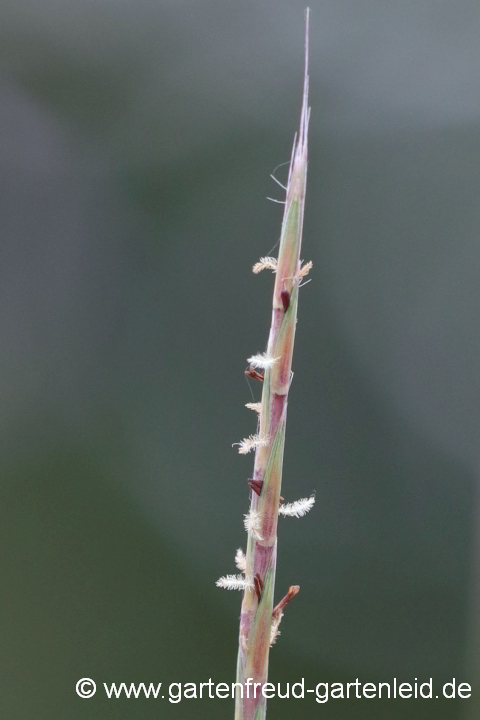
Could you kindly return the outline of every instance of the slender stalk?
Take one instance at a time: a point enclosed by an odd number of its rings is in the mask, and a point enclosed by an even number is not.
[[[252,488],[250,511],[246,518],[246,527],[249,533],[246,557],[244,594],[241,612],[237,669],[237,682],[244,685],[243,699],[237,687],[235,720],[263,720],[266,716],[266,701],[259,688],[267,681],[269,652],[272,635],[276,635],[285,604],[298,592],[298,586],[293,586],[274,611],[273,603],[277,548],[277,523],[281,498],[281,488],[288,394],[292,378],[291,372],[297,313],[299,287],[311,264],[302,269],[300,259],[307,172],[307,139],[309,119],[308,94],[308,9],[306,15],[305,69],[303,97],[299,133],[295,138],[290,166],[278,258],[276,265],[272,259],[264,259],[263,266],[276,269],[271,326],[266,355],[251,358],[251,365],[264,368],[263,387],[257,435],[250,439],[250,445],[256,448],[253,478],[249,483]],[[255,694],[253,683],[259,683]],[[247,678],[252,680],[247,691]]]

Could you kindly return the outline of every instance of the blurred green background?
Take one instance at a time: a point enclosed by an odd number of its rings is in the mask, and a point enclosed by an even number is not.
[[[243,404],[252,398],[243,374],[248,356],[265,348],[270,317],[272,275],[252,276],[251,265],[276,244],[282,209],[264,198],[283,196],[268,174],[288,158],[300,111],[305,4],[291,0],[228,2],[200,0],[3,0],[0,33],[0,253],[0,306],[2,641],[2,717],[12,720],[74,720],[233,717],[232,701],[107,700],[101,691],[90,701],[76,697],[75,682],[85,676],[101,682],[233,681],[241,595],[217,590],[215,579],[234,570],[234,550],[245,542],[242,521],[253,459],[238,457],[231,445],[254,430],[254,420]],[[476,489],[479,475],[480,379],[480,7],[477,1],[415,0],[324,0],[311,2],[311,143],[303,257],[314,262],[313,281],[302,291],[288,424],[283,494],[288,501],[316,491],[317,506],[304,520],[281,520],[277,596],[297,582],[302,592],[288,609],[269,669],[273,681],[360,681],[471,680],[474,700],[333,701],[319,706],[313,700],[270,700],[269,718],[434,720],[478,717],[480,512]]]

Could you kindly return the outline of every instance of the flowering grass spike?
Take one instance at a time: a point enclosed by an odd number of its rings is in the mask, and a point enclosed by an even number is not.
[[[298,518],[302,517],[308,513],[314,505],[315,501],[315,496],[312,496],[308,498],[303,498],[299,500],[293,502],[280,505],[279,510],[279,514],[286,516],[296,517]]]
[[[308,34],[309,12],[307,8],[306,17],[305,67],[303,95],[299,133],[295,136],[287,184],[278,258],[263,257],[252,267],[255,274],[266,269],[273,270],[275,278],[271,325],[266,352],[249,357],[245,375],[262,383],[261,403],[247,403],[247,407],[258,412],[258,426],[255,434],[238,443],[240,455],[255,450],[254,475],[247,481],[250,489],[250,509],[243,522],[248,535],[246,555],[237,550],[236,565],[245,575],[222,577],[216,584],[229,589],[244,589],[240,622],[235,720],[266,720],[266,700],[260,690],[247,692],[247,680],[251,679],[259,689],[267,682],[269,649],[277,640],[285,607],[300,591],[299,585],[293,585],[275,607],[273,602],[277,552],[277,523],[279,513],[301,518],[314,504],[314,496],[282,505],[281,489],[288,395],[293,375],[291,368],[296,326],[299,289],[312,264],[302,264],[300,259],[307,173],[308,131],[310,112],[308,105]]]

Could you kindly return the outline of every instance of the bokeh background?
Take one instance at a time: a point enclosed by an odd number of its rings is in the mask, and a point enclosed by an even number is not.
[[[12,720],[82,720],[233,717],[232,701],[107,700],[101,691],[90,701],[76,697],[75,682],[85,675],[101,682],[233,681],[241,595],[217,590],[215,579],[234,570],[234,550],[245,542],[242,524],[252,459],[239,457],[231,445],[254,430],[254,420],[244,405],[252,396],[244,376],[247,356],[266,347],[273,276],[252,276],[251,265],[277,242],[282,209],[265,198],[283,196],[268,174],[289,157],[300,109],[303,62],[304,3],[287,0],[224,2],[217,0],[2,0],[0,36],[0,330],[2,717]],[[271,700],[270,718],[434,720],[478,717],[480,564],[480,510],[478,495],[480,452],[480,8],[476,0],[403,0],[312,0],[311,5],[311,133],[309,179],[303,257],[314,262],[313,281],[302,291],[288,426],[283,493],[287,501],[316,491],[317,505],[307,518],[281,520],[277,595],[296,582],[303,590],[288,610],[271,657],[271,679],[284,683],[305,677],[308,688],[321,681],[471,680],[473,701],[357,701]]]

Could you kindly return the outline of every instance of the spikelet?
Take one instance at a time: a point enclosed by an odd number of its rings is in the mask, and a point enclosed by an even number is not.
[[[280,623],[284,615],[283,611],[284,609],[300,591],[300,586],[296,585],[289,586],[288,592],[275,607],[272,612],[270,639],[270,645],[275,644],[276,640],[280,633],[279,628]]]
[[[258,413],[262,412],[261,411],[261,402],[250,402],[245,404],[245,407]]]
[[[279,510],[279,514],[286,516],[296,517],[299,518],[305,516],[312,508],[315,503],[315,496],[313,495],[308,498],[303,498],[293,502],[280,505]]]
[[[259,437],[258,435],[250,435],[249,437],[244,439],[239,443],[235,443],[231,446],[238,445],[239,447],[238,453],[242,454],[246,454],[250,452],[250,451],[259,447],[266,447],[268,444],[268,439]]]
[[[244,524],[245,530],[257,540],[261,541],[263,539],[259,531],[260,531],[262,522],[262,516],[261,512],[251,509],[244,517]]]
[[[256,263],[253,267],[253,274],[257,274],[266,269],[269,269],[276,273],[277,265],[277,259],[272,257],[262,257],[259,262]]]
[[[223,576],[216,581],[216,586],[224,589],[231,590],[243,590],[253,588],[253,582],[251,578],[247,578],[242,575],[233,575],[229,575]]]
[[[235,559],[235,563],[237,567],[240,571],[245,572],[246,570],[246,557],[242,549],[238,548],[236,552]]]
[[[278,357],[269,357],[265,352],[260,354],[256,354],[246,360],[250,366],[256,369],[267,369],[272,367],[279,359]]]

